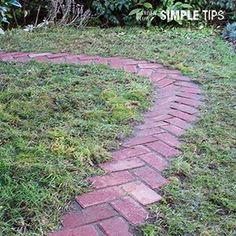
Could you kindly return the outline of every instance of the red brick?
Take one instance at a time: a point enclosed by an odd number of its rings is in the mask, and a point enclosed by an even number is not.
[[[165,79],[160,80],[157,82],[156,83],[159,88],[163,88],[175,82],[174,81],[174,80],[169,79],[167,78],[163,78]]]
[[[52,55],[51,53],[30,53],[29,56],[31,58],[41,57],[45,56]]]
[[[32,58],[32,60],[39,61],[39,62],[43,62],[48,61],[48,60],[47,56],[40,56]]]
[[[201,90],[198,88],[192,88],[182,87],[181,86],[180,91],[191,93],[197,94],[201,94]]]
[[[104,231],[107,236],[131,236],[134,235],[129,232],[129,226],[127,222],[123,219],[120,217],[116,217],[104,221],[99,224],[102,230],[103,231]]]
[[[15,59],[11,56],[5,56],[3,55],[0,59],[2,61],[15,61]]]
[[[120,58],[111,58],[109,61],[110,66],[113,68],[123,68],[123,60]]]
[[[179,97],[181,97],[197,100],[201,100],[202,99],[201,95],[196,94],[187,92],[183,92],[179,91],[176,93]]]
[[[138,224],[142,223],[146,220],[148,216],[148,212],[141,206],[135,201],[131,198],[129,197],[125,197],[111,203],[112,206],[127,220],[132,224]]]
[[[166,160],[159,156],[153,153],[148,153],[150,154],[146,154],[139,157],[140,158],[147,163],[156,169],[160,171],[164,170],[168,166],[168,162]]]
[[[190,81],[192,80],[188,77],[184,76],[180,74],[179,75],[175,74],[174,76],[174,74],[170,76],[172,78],[178,81]]]
[[[179,86],[183,87],[194,88],[199,88],[198,85],[195,84],[191,82],[182,81],[178,81],[176,84]]]
[[[160,115],[152,118],[157,122],[158,121],[164,121],[168,119],[174,117],[170,115]]]
[[[129,147],[138,145],[143,144],[144,144],[155,141],[157,139],[152,136],[147,136],[145,137],[136,137],[132,138],[128,141],[127,141],[122,145],[125,147]]]
[[[162,106],[159,104],[159,107],[156,109],[149,112],[144,115],[144,117],[150,118],[154,118],[158,116],[163,115],[163,114],[162,110],[166,110],[169,109],[169,108],[171,104],[166,105]],[[145,121],[146,123],[146,120]]]
[[[49,61],[56,64],[60,64],[65,62],[65,58],[63,57],[54,57],[56,58],[52,58],[48,59]]]
[[[105,175],[106,176],[98,176],[90,178],[89,180],[92,184],[93,187],[97,189],[108,187],[109,187],[126,183],[134,180],[134,177],[127,171],[120,171],[122,172],[117,172]]]
[[[100,205],[87,208],[82,210],[82,211],[71,213],[69,213],[63,216],[62,220],[62,224],[65,228],[65,229],[78,227],[81,226],[89,224],[109,218],[114,216],[118,214],[109,206],[104,204],[105,205]]]
[[[146,76],[147,77],[151,76],[154,71],[153,69],[140,69],[138,73],[138,75],[142,76]]]
[[[143,64],[138,64],[138,67],[141,69],[152,69],[163,68],[163,66],[159,64],[153,63],[141,63]]]
[[[100,56],[96,62],[99,64],[103,64],[108,65],[108,58],[101,57]]]
[[[137,73],[138,70],[136,65],[124,65],[124,67],[123,67],[125,71],[127,71],[133,73]]]
[[[198,113],[198,110],[190,106],[182,104],[177,103],[173,103],[171,106],[171,107],[177,109],[175,110],[179,110],[190,114],[194,114]]]
[[[155,135],[155,137],[156,137],[160,140],[168,144],[177,148],[178,148],[182,145],[181,144],[178,140],[178,138],[173,135],[169,133],[165,132],[166,133],[163,133]]]
[[[191,115],[181,111],[176,110],[172,110],[169,114],[175,116],[173,117],[177,117],[183,120],[191,122],[195,121],[197,118],[197,116],[195,115]]]
[[[157,202],[161,199],[161,196],[159,195],[154,191],[146,185],[140,182],[131,182],[133,183],[129,183],[122,186],[122,189],[127,192],[127,194],[131,195],[133,197],[140,203],[143,205],[146,205],[151,204]]]
[[[138,131],[136,134],[137,137],[143,137],[152,135],[162,133],[163,131],[164,130],[158,127],[156,127],[151,129],[146,129]],[[164,125],[166,125],[165,123]]]
[[[64,53],[59,53],[57,54],[50,54],[46,56],[50,59],[60,58],[63,58],[68,55],[70,54]]]
[[[168,125],[167,125],[162,128],[168,131],[176,136],[180,136],[184,134],[185,132],[185,130],[176,126],[172,124]]]
[[[80,61],[84,61],[93,62],[97,61],[99,58],[98,56],[94,56],[84,55],[79,55],[78,57]]]
[[[18,62],[23,62],[24,63],[30,61],[30,58],[27,56],[20,56],[22,57],[17,57],[16,60]]]
[[[191,106],[195,107],[199,107],[201,104],[201,102],[197,100],[185,98],[178,97],[176,100],[176,102]]]
[[[147,144],[147,146],[151,148],[163,156],[167,158],[175,157],[176,156],[180,154],[180,151],[179,151],[174,148],[173,148],[170,146],[161,141],[157,141],[152,143]]]
[[[85,225],[87,226],[82,226],[75,229],[71,229],[65,230],[60,231],[49,234],[49,236],[99,236],[99,235],[94,226],[90,225]]]
[[[114,160],[119,160],[128,158],[137,156],[149,152],[149,151],[146,147],[139,145],[136,146],[128,148],[120,149],[122,150],[114,151],[112,154],[112,156]]]
[[[145,119],[145,123],[136,127],[136,128],[141,130],[150,129],[157,128],[159,129],[157,130],[161,129],[157,127],[160,127],[164,125],[167,125],[167,123],[163,121],[157,121],[159,122],[151,121],[147,120],[149,119]],[[156,117],[154,116],[150,118],[152,118],[152,119]]]
[[[124,170],[136,168],[144,165],[144,163],[140,160],[137,158],[127,158],[129,159],[125,159],[116,161],[107,162],[103,164],[100,165],[100,167],[106,171],[111,172],[121,171]]]
[[[80,61],[79,60],[78,56],[74,55],[70,55],[72,56],[66,56],[65,59],[66,63],[71,64],[76,64]]]
[[[155,72],[150,76],[150,80],[154,82],[156,82],[163,79],[167,76],[165,73],[163,74]]]
[[[164,74],[171,75],[175,75],[175,74],[179,75],[181,73],[177,70],[165,69],[159,69],[155,71],[161,74],[166,73]]]
[[[121,196],[122,194],[122,193],[118,188],[114,187],[110,187],[105,189],[97,190],[92,192],[86,193],[76,197],[76,200],[83,208],[95,205],[99,205],[97,204],[108,202],[113,200]]]
[[[168,118],[167,122],[172,124],[183,129],[187,129],[191,127],[191,125],[189,124],[190,123],[176,117],[173,118],[169,119]]]
[[[159,188],[168,183],[168,180],[152,169],[146,166],[144,167],[143,167],[136,169],[133,171],[136,176],[137,176],[147,184],[153,189]]]

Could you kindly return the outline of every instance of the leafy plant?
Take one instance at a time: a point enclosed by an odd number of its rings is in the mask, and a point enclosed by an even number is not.
[[[100,0],[94,0],[92,3],[92,9],[96,15],[100,16],[103,25],[125,25],[125,24],[129,19],[128,18],[129,13],[132,9],[134,5],[138,3],[138,0],[110,0],[106,1]]]
[[[173,11],[191,9],[193,5],[182,2],[171,0],[162,0],[155,8],[153,4],[152,4],[148,2],[142,2],[142,1],[137,4],[138,8],[133,9],[130,13],[129,15],[135,15],[136,20],[138,23],[142,22],[146,22],[146,26],[149,28],[156,18],[161,18],[161,12],[164,11]],[[168,23],[173,21],[178,24],[181,25],[183,24],[183,20],[173,19],[169,21],[167,21]]]
[[[233,42],[236,42],[236,22],[235,22],[231,24],[230,23],[228,24],[227,25],[224,29],[222,36],[226,39]]]
[[[5,24],[9,24],[9,23],[8,19],[11,18],[11,14],[9,13],[11,9],[12,8],[17,7],[21,7],[21,5],[19,1],[17,0],[0,0],[0,28],[1,30],[1,25],[5,23]]]

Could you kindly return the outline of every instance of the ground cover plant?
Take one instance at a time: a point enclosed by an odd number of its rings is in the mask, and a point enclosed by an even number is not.
[[[24,65],[20,64],[0,62],[0,69],[0,235],[44,235],[58,227],[59,217],[66,208],[73,197],[87,190],[87,184],[84,180],[89,176],[99,173],[98,169],[93,166],[110,158],[109,150],[117,147],[120,140],[131,132],[131,123],[140,119],[140,112],[148,107],[151,97],[151,88],[149,82],[143,78],[134,76],[121,71],[114,71],[104,66],[81,66],[55,65],[32,62]]]
[[[215,30],[211,29],[194,30],[186,29],[173,29],[169,30],[128,28],[98,29],[75,30],[67,28],[68,29],[54,29],[47,31],[43,30],[30,34],[19,31],[13,31],[6,34],[0,41],[0,48],[10,51],[66,52],[83,53],[94,55],[118,55],[160,62],[171,67],[179,69],[185,74],[192,76],[194,80],[200,84],[204,92],[205,102],[200,119],[196,125],[183,139],[188,144],[183,147],[183,155],[172,162],[171,168],[167,171],[166,176],[172,177],[172,183],[163,189],[164,201],[152,208],[155,216],[150,223],[138,230],[143,234],[149,235],[236,235],[236,229],[236,196],[235,181],[236,177],[235,140],[235,109],[234,105],[236,69],[236,56],[231,47],[223,41]]]

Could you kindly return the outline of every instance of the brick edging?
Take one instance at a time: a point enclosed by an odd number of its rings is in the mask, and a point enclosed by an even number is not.
[[[93,188],[93,191],[76,197],[76,201],[81,210],[69,213],[62,217],[62,226],[61,230],[50,234],[50,236],[96,236],[100,235],[117,236],[123,236],[134,235],[132,227],[144,223],[148,216],[147,205],[160,201],[161,197],[158,193],[158,189],[169,182],[167,179],[161,176],[161,172],[167,167],[170,159],[180,154],[180,142],[177,138],[185,132],[199,116],[199,107],[202,103],[201,91],[198,85],[194,84],[189,77],[183,76],[179,71],[168,69],[159,64],[149,62],[118,57],[107,57],[80,55],[75,55],[64,53],[57,54],[49,53],[28,53],[16,52],[10,53],[4,52],[0,52],[0,61],[8,61],[27,62],[31,60],[52,62],[53,63],[86,64],[92,63],[105,64],[113,68],[121,69],[142,76],[149,78],[152,82],[158,95],[158,97],[150,111],[144,114],[144,123],[135,127],[136,129],[134,136],[123,143],[120,149],[112,153],[113,160],[99,166],[106,171],[106,175],[93,177],[89,179]]]

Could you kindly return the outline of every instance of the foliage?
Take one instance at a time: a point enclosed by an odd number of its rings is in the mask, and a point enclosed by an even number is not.
[[[236,10],[235,12],[236,6],[236,1],[234,0],[210,0],[210,7],[214,7],[216,9],[221,9],[225,11],[226,15],[229,20],[236,20]]]
[[[224,29],[222,36],[226,39],[233,42],[236,42],[236,22],[235,22],[231,24],[230,23],[228,24],[227,25]]]
[[[138,1],[139,0],[111,0],[107,1],[99,0],[94,0],[92,3],[92,8],[95,14],[96,14],[101,17],[102,17],[102,21],[103,25],[124,25],[129,19],[128,15],[131,10],[133,7]]]
[[[161,16],[161,12],[164,11],[169,11],[184,10],[191,9],[193,6],[189,4],[180,2],[176,2],[173,0],[162,0],[155,8],[153,4],[152,4],[148,2],[144,2],[144,4],[142,1],[137,4],[138,7],[131,11],[129,15],[135,15],[136,17],[136,21],[140,23],[145,22],[147,27],[150,27],[153,21],[158,22],[160,22]],[[175,19],[166,22],[168,23],[173,21],[179,24],[180,25],[182,25],[184,20],[180,20]]]
[[[87,190],[86,178],[99,172],[98,168],[92,168],[95,164],[100,163],[110,158],[109,150],[117,147],[120,139],[131,132],[130,123],[140,119],[139,113],[149,105],[151,89],[148,80],[120,71],[114,71],[104,66],[81,66],[45,64],[32,62],[24,65],[15,63],[8,63],[0,62],[0,189],[0,223],[1,235],[48,235],[48,231],[52,230],[59,221],[59,217],[69,201],[75,196]]]
[[[8,19],[12,17],[10,13],[9,13],[11,9],[11,8],[18,7],[18,8],[22,6],[21,5],[19,1],[17,0],[0,0],[0,28],[1,30],[1,26],[3,23],[8,24],[9,24],[9,20]]]

